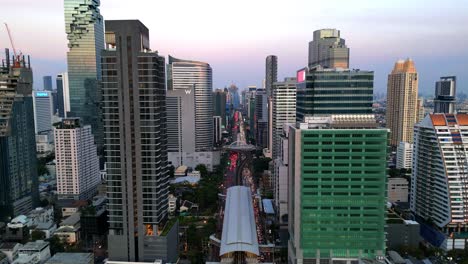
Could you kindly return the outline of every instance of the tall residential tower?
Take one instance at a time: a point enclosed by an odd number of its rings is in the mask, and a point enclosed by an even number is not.
[[[387,98],[386,119],[387,128],[391,129],[390,145],[395,148],[397,147],[400,142],[404,142],[413,143],[413,128],[417,120],[418,110],[417,104],[418,96],[418,75],[414,63],[410,58],[406,60],[398,60],[395,65],[393,70],[388,76]]]
[[[266,64],[265,83],[265,87],[267,95],[270,96],[272,95],[272,91],[273,85],[277,80],[277,76],[278,60],[277,56],[273,55],[269,55],[266,59]]]
[[[119,261],[152,261],[160,258],[165,262],[174,262],[177,258],[177,237],[165,240],[161,234],[162,230],[166,223],[169,191],[167,154],[165,68],[164,58],[150,50],[148,29],[138,20],[118,20],[114,21],[106,21],[106,49],[102,51],[103,103],[103,112],[105,143],[105,154],[107,169],[107,189],[109,217],[109,259]]]
[[[465,249],[466,245],[466,235],[468,231],[468,157],[468,114],[428,114],[424,120],[414,127],[414,145],[412,174],[411,181],[411,193],[410,206],[411,210],[417,217],[416,219],[436,226],[438,230],[427,230],[422,233],[424,238],[436,246],[449,250],[456,248]],[[445,236],[441,240],[438,234],[441,230]]]

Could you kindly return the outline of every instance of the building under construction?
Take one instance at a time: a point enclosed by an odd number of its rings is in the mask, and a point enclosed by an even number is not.
[[[0,69],[0,221],[8,220],[18,215],[29,212],[37,204],[38,198],[38,185],[35,134],[32,89],[33,78],[29,58],[15,52],[15,56],[11,57],[8,48],[5,51],[5,58],[1,60]]]

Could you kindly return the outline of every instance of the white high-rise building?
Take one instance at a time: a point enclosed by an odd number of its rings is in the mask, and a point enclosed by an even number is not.
[[[468,128],[468,114],[431,114],[414,127],[414,153],[411,186],[410,208],[413,213],[421,218],[433,223],[449,237],[441,247],[448,249],[465,247],[465,239],[457,237],[460,232],[467,232],[468,216]]]
[[[411,169],[412,166],[413,144],[406,142],[400,142],[399,146],[397,148],[396,169]]]
[[[79,118],[65,119],[54,128],[56,164],[57,190],[59,198],[64,199],[73,199],[80,200],[92,198],[95,193],[100,180],[99,159],[97,153],[97,149],[91,129],[91,125],[82,125]]]
[[[285,78],[284,82],[278,82],[274,83],[273,87],[272,96],[272,126],[271,130],[272,152],[273,159],[275,159],[279,153],[281,146],[280,142],[280,138],[283,133],[283,125],[287,123],[296,123],[296,78]]]
[[[33,93],[34,97],[34,114],[36,134],[40,132],[48,131],[52,130],[52,126],[53,106],[52,92],[48,91],[36,91]]]

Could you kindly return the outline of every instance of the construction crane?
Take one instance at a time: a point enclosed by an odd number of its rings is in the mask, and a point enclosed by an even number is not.
[[[21,57],[22,55],[20,51],[19,55],[16,51],[14,44],[13,38],[12,38],[10,30],[7,23],[4,23],[5,26],[8,34],[11,45],[13,50],[14,56],[14,65],[13,67],[17,68],[21,67],[20,65]],[[6,59],[9,60],[9,58]]]

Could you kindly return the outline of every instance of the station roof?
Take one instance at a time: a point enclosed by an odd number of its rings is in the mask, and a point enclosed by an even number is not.
[[[252,201],[252,193],[248,187],[240,186],[235,186],[227,189],[227,193],[223,226],[220,249],[220,256],[229,253],[239,251],[248,252],[259,256],[259,246],[257,238],[257,233],[254,213]]]

